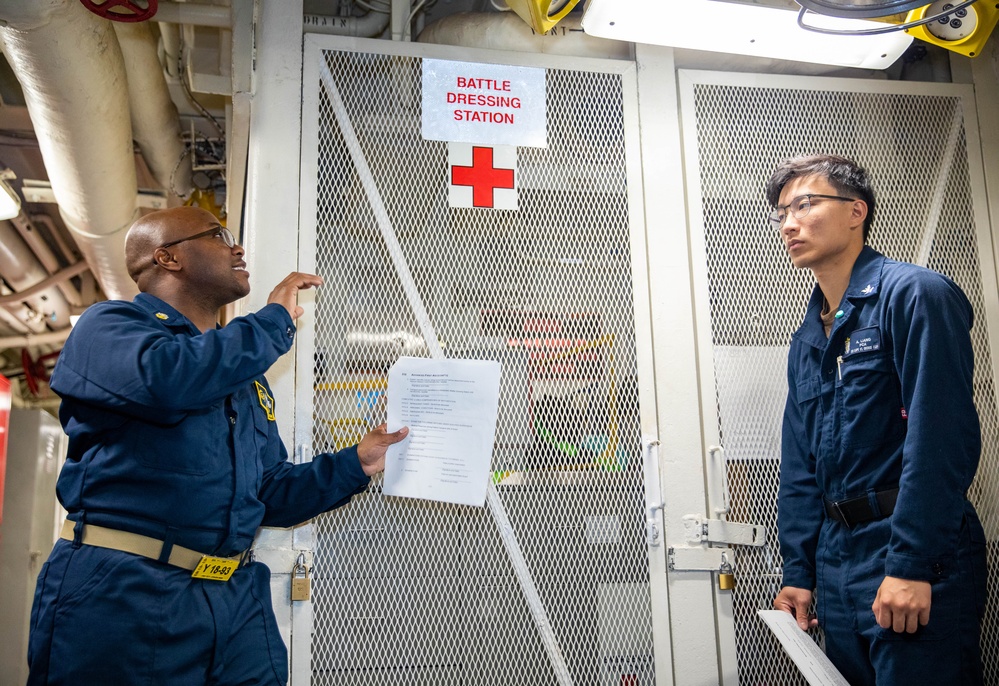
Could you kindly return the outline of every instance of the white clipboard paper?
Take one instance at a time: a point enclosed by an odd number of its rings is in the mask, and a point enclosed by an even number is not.
[[[501,366],[499,362],[479,360],[444,360],[404,357],[398,360],[388,372],[387,430],[394,431],[406,425],[409,429],[408,437],[387,449],[383,490],[386,495],[432,500],[480,507],[484,505],[495,436],[500,386]]]
[[[783,648],[805,678],[810,686],[851,686],[848,682],[814,641],[809,634],[801,630],[793,616],[789,613],[779,610],[759,610],[758,614],[771,630],[780,642]]]

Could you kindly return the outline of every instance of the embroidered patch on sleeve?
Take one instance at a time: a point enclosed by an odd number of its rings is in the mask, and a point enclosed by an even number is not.
[[[268,393],[266,387],[256,380],[254,382],[257,392],[260,405],[265,410],[268,421],[275,421],[275,416],[274,412],[275,404],[274,398]]]

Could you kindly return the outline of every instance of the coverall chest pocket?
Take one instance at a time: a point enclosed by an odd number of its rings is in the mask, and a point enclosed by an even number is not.
[[[228,461],[224,438],[207,427],[219,426],[223,408],[219,405],[206,410],[189,413],[180,424],[160,425],[145,423],[129,430],[122,443],[127,444],[129,454],[137,456],[137,460],[145,467],[165,472],[197,476],[206,475],[216,468],[220,460]]]
[[[899,385],[892,360],[883,351],[872,351],[845,356],[840,363],[837,384],[837,407],[840,418],[839,432],[844,446],[870,446],[890,443],[905,434],[905,423]]]
[[[819,432],[819,426],[821,422],[821,409],[822,381],[820,376],[815,376],[796,382],[796,397],[803,426],[793,428],[797,432],[801,432],[809,436],[816,436]]]
[[[799,406],[803,412],[817,402],[817,398],[820,396],[822,388],[821,376],[815,376],[801,381],[796,384],[796,395]]]

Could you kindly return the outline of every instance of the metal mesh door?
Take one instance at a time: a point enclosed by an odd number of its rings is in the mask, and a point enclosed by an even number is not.
[[[777,234],[768,227],[763,184],[780,161],[795,154],[834,152],[859,160],[872,174],[879,200],[878,218],[869,243],[889,257],[922,264],[950,276],[963,288],[976,310],[972,335],[976,358],[975,397],[981,417],[984,444],[981,464],[970,495],[984,522],[989,543],[990,595],[994,599],[999,587],[996,515],[999,511],[999,426],[980,258],[979,245],[965,137],[962,96],[891,93],[889,85],[878,85],[879,92],[850,92],[850,86],[811,90],[788,87],[742,87],[710,80],[705,84],[693,73],[685,98],[692,98],[696,119],[695,150],[698,168],[690,174],[699,186],[709,289],[710,321],[719,432],[726,451],[732,520],[763,524],[775,533],[781,419],[786,389],[786,355],[791,334],[798,327],[814,282],[808,271],[793,269]],[[734,598],[740,682],[744,684],[805,684],[756,615],[756,609],[769,609],[780,585],[781,563],[775,534],[763,548],[737,548],[738,583]],[[983,637],[987,683],[999,683],[999,610],[993,601],[988,608]]]
[[[652,684],[654,669],[639,418],[621,74],[547,68],[548,147],[518,149],[519,211],[449,208],[447,144],[420,138],[421,58],[344,50],[322,50],[319,82],[304,85],[316,91],[318,122],[309,122],[319,146],[303,155],[315,157],[316,205],[315,267],[327,280],[316,297],[313,448],[317,452],[349,446],[383,419],[387,369],[401,356],[430,356],[425,334],[432,329],[447,357],[500,360],[503,367],[492,479],[550,626],[547,637],[538,615],[525,599],[525,574],[515,566],[490,509],[386,497],[379,478],[348,506],[315,520],[313,684]],[[564,659],[569,677],[560,676],[547,640]],[[413,298],[423,303],[429,323],[414,315]]]

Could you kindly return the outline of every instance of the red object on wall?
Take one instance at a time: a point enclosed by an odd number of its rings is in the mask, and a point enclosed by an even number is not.
[[[90,11],[105,19],[122,22],[139,22],[151,19],[156,14],[158,7],[158,0],[106,0],[81,0],[82,4]]]
[[[2,375],[0,375],[0,522],[2,522],[2,514],[6,464],[7,440],[9,429],[9,422],[11,403],[10,381]]]

